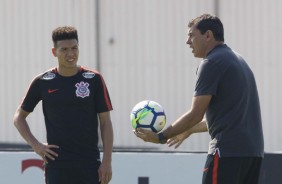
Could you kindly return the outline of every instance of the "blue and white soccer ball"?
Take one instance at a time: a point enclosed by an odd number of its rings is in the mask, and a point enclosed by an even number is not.
[[[161,105],[154,101],[148,100],[144,100],[146,101],[142,101],[135,105],[131,112],[130,118],[131,124],[134,129],[138,128],[142,128],[150,130],[154,132],[158,132],[162,130],[165,126],[166,122],[166,116],[163,108]]]

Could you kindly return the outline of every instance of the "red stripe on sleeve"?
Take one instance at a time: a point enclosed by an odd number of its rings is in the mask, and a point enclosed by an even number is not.
[[[108,96],[108,92],[107,91],[106,85],[102,76],[101,74],[100,76],[102,81],[103,87],[104,96],[105,100],[108,110],[112,110],[112,106],[110,100]]]
[[[84,67],[81,67],[82,69],[91,71],[96,74],[100,76],[101,78],[102,83],[103,87],[103,94],[106,104],[106,105],[108,109],[109,110],[113,110],[112,105],[109,98],[107,88],[104,80],[102,76],[99,71],[89,69]]]

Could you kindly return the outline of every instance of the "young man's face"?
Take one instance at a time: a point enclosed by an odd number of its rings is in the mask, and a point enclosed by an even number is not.
[[[52,49],[53,55],[58,58],[58,63],[60,67],[70,68],[75,67],[77,66],[77,62],[79,54],[78,41],[75,39],[71,39],[69,40],[63,40],[57,41],[56,46],[56,47]]]
[[[192,53],[193,53],[195,57],[204,58],[206,53],[206,38],[205,34],[201,34],[201,32],[195,27],[197,26],[192,26],[188,31],[188,39],[186,43],[187,44],[192,48]]]

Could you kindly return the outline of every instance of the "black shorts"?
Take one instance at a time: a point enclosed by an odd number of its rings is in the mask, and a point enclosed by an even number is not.
[[[99,180],[98,169],[99,168],[45,168],[45,183],[48,184],[100,184]]]
[[[217,151],[215,155],[208,155],[205,166],[203,175],[202,184],[258,184],[261,165],[262,161],[262,157],[219,157]]]

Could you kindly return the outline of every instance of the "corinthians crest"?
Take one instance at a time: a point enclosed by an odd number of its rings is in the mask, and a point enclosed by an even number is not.
[[[83,98],[89,96],[90,92],[89,88],[87,87],[89,87],[89,83],[81,81],[80,83],[76,83],[75,87],[76,86],[77,87],[76,92],[76,96],[79,97]]]

